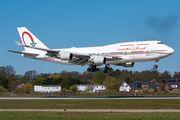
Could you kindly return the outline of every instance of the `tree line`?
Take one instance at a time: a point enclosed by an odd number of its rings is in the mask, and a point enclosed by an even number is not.
[[[6,66],[4,67],[0,67],[0,92],[3,91],[11,91],[18,90],[18,85],[25,84],[31,84],[32,86],[37,85],[59,85],[63,88],[69,89],[72,85],[83,84],[103,84],[105,85],[107,89],[113,89],[118,90],[120,85],[125,81],[129,84],[135,81],[153,82],[157,82],[163,84],[167,83],[169,78],[170,79],[176,79],[180,78],[180,72],[176,72],[175,71],[173,75],[168,71],[164,71],[163,73],[158,72],[157,69],[153,69],[139,72],[137,71],[120,70],[118,69],[115,70],[111,68],[110,69],[107,73],[103,73],[103,71],[101,68],[99,71],[95,72],[88,72],[86,71],[82,73],[76,71],[70,72],[66,71],[62,71],[58,73],[52,73],[54,74],[46,73],[42,73],[38,74],[36,70],[31,70],[24,73],[24,75],[17,75],[15,70],[13,66]]]

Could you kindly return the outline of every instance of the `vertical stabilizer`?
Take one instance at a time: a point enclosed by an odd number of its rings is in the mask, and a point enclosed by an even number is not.
[[[33,47],[47,48],[49,47],[47,47],[35,36],[26,28],[24,27],[18,27],[17,29],[18,31],[23,44],[25,45],[29,45]],[[24,47],[26,51],[38,51],[30,48]]]

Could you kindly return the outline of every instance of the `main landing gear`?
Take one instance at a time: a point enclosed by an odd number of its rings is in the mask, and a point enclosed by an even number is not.
[[[104,70],[102,71],[105,73],[107,73],[109,69],[110,68],[106,65]]]
[[[95,66],[97,65],[90,65],[88,69],[87,67],[87,71],[92,72],[100,71],[98,70],[100,69]],[[106,65],[104,70],[102,71],[105,73],[107,73],[109,69],[108,65]]]
[[[158,68],[157,62],[160,60],[155,60],[155,63],[154,68]]]
[[[99,71],[99,68],[96,68],[96,65],[90,65],[88,69],[87,67],[87,71],[94,72]]]

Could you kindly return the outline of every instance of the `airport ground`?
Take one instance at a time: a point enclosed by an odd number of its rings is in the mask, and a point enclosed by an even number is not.
[[[125,112],[121,113],[111,112],[107,113],[101,112],[100,113],[94,112],[0,112],[0,119],[3,120],[41,120],[58,120],[56,119],[63,120],[67,120],[65,119],[72,120],[92,120],[90,119],[97,120],[166,120],[164,119],[171,120],[178,120],[180,117],[180,113],[142,113],[127,113]]]
[[[24,100],[0,100],[0,109],[162,109],[160,108],[167,109],[180,109],[180,99],[59,99],[55,100],[51,99],[45,100],[47,99],[35,100],[30,100],[26,99]]]
[[[25,120],[32,119],[70,119],[74,120],[85,119],[99,119],[111,120],[122,119],[134,119],[141,119],[152,120],[157,119],[161,120],[162,119],[179,119],[180,117],[180,99],[64,99],[54,100],[50,99],[46,100],[45,99],[37,100],[28,99],[24,100],[9,100],[5,99],[7,100],[0,100],[0,119],[4,120],[9,119],[23,119],[21,120],[27,119]]]

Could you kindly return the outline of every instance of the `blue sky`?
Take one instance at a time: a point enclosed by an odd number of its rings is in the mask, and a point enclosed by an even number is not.
[[[124,1],[120,0],[68,0],[69,1],[61,0],[32,0],[28,1],[20,0],[10,0],[12,1],[0,0],[0,37],[1,45],[0,50],[1,58],[0,66],[5,66],[10,65],[14,67],[16,71],[16,74],[21,74],[21,75],[30,70],[35,70],[39,73],[58,73],[63,70],[72,71],[84,72],[88,66],[79,66],[63,65],[30,59],[21,57],[21,55],[7,52],[4,50],[12,50],[21,51],[25,48],[16,45],[14,41],[21,41],[16,28],[19,27],[26,27],[47,46],[52,49],[59,48],[79,47],[98,46],[124,42],[154,40],[159,40],[176,50],[174,54],[164,59],[162,59],[158,62],[159,68],[158,67],[159,72],[163,72],[167,70],[172,73],[180,71],[180,63],[179,65],[180,58],[179,54],[180,48],[180,22],[179,24],[180,16],[180,0],[174,0],[173,1],[167,0],[128,0]],[[136,63],[134,67],[128,69],[134,71],[151,70],[154,64],[154,60],[150,62]],[[122,67],[117,67],[111,66],[115,69],[126,69]]]

